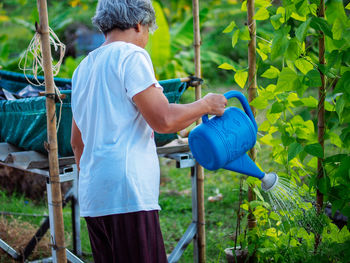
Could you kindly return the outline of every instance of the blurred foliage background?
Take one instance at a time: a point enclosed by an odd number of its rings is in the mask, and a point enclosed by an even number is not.
[[[168,0],[164,1],[154,2],[159,28],[151,37],[147,49],[151,54],[158,79],[163,79],[188,76],[194,73],[194,67],[192,1],[188,0],[173,1]],[[217,0],[213,1],[201,1],[200,6],[201,35],[202,41],[201,52],[203,77],[207,80],[207,84],[231,85],[234,77],[228,72],[216,68],[225,62],[242,67],[247,67],[247,60],[246,43],[239,43],[236,48],[232,49],[230,36],[221,33],[234,18],[237,25],[244,25],[246,18],[246,13],[240,9],[240,3],[235,0]],[[58,77],[70,78],[75,68],[86,54],[103,42],[104,38],[91,23],[91,18],[94,14],[97,1],[89,0],[65,0],[61,1],[48,1],[49,20],[50,26],[67,47],[64,63]],[[0,4],[0,66],[5,70],[18,71],[18,60],[28,45],[35,32],[35,22],[39,20],[35,1],[21,0],[3,0]]]

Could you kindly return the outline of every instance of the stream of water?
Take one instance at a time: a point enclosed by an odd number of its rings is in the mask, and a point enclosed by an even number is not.
[[[294,181],[281,177],[280,176],[278,183],[271,191],[267,192],[268,198],[272,208],[280,217],[280,221],[283,223],[282,226],[285,231],[285,227],[289,226],[289,228],[296,226],[302,227],[309,232],[320,232],[324,224],[323,220],[321,218],[317,213],[316,209],[311,202],[304,197],[300,187],[296,185]]]

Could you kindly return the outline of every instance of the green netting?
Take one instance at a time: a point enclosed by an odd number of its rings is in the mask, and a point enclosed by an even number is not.
[[[46,153],[43,142],[47,140],[46,121],[46,114],[45,97],[33,97],[29,98],[8,101],[4,100],[0,100],[0,142],[7,142],[17,146],[26,150],[34,150],[39,152]],[[66,98],[63,100],[61,120],[57,136],[58,138],[58,152],[61,157],[73,155],[70,144],[71,124],[72,119],[71,104],[71,90],[61,90],[61,94],[66,94]],[[0,87],[16,93],[28,85],[27,81],[22,74],[4,71],[0,71]],[[181,96],[187,87],[187,83],[181,82],[180,79],[173,79],[158,82],[164,87],[164,92],[170,103],[178,103]],[[175,133],[169,134],[159,134],[155,133],[155,138],[157,146],[161,146],[178,137]],[[60,88],[70,88],[71,83],[69,79],[55,79],[56,85]],[[56,104],[56,112],[58,117],[60,104]]]

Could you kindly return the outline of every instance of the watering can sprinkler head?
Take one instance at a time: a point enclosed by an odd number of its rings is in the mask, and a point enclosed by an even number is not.
[[[262,189],[265,191],[269,191],[271,190],[277,185],[278,181],[278,175],[275,173],[272,172],[270,173],[265,174],[263,178],[261,178],[262,183],[261,184]]]

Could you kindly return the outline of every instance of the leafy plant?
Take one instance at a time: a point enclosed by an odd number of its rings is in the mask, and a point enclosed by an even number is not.
[[[326,3],[326,17],[322,18],[317,16],[318,1],[310,0],[289,0],[273,5],[268,1],[256,1],[257,39],[257,75],[261,77],[258,88],[258,96],[250,104],[266,117],[259,126],[259,143],[270,149],[271,153],[270,157],[275,163],[275,167],[284,172],[288,178],[301,184],[306,183],[310,188],[310,194],[314,196],[316,189],[323,194],[325,203],[331,203],[333,215],[337,210],[348,217],[350,211],[349,186],[349,157],[349,124],[350,92],[349,56],[350,52],[350,19],[346,14],[349,4],[345,8],[342,1],[333,0]],[[258,256],[276,247],[277,239],[291,242],[295,245],[291,251],[304,246],[299,244],[298,239],[288,236],[288,231],[281,230],[280,236],[277,228],[264,228],[264,222],[270,222],[266,206],[256,207],[251,203],[244,206],[261,220],[258,228],[250,232],[242,239],[250,252],[256,251]],[[318,141],[317,126],[319,101],[315,99],[318,87],[323,83],[320,74],[326,75],[325,102],[325,143],[324,148]],[[232,46],[235,47],[240,41],[247,42],[247,38],[243,33],[245,25],[238,25],[233,20],[223,32],[232,35]],[[219,68],[234,71],[236,84],[242,89],[246,86],[245,69],[229,63],[223,63]],[[318,57],[318,41],[320,34],[324,34],[326,45],[325,56],[326,64],[320,64]],[[317,158],[321,160],[325,176],[318,178]],[[264,243],[265,236],[276,237],[273,242]],[[346,235],[340,246],[348,244],[350,236]],[[324,246],[333,246],[329,239],[324,239]],[[246,9],[246,2],[242,3],[242,10]],[[259,250],[263,244],[268,247]],[[335,260],[339,257],[331,253]],[[333,226],[329,223],[325,229]],[[261,212],[262,217],[256,211]],[[304,249],[310,249],[309,245]]]

